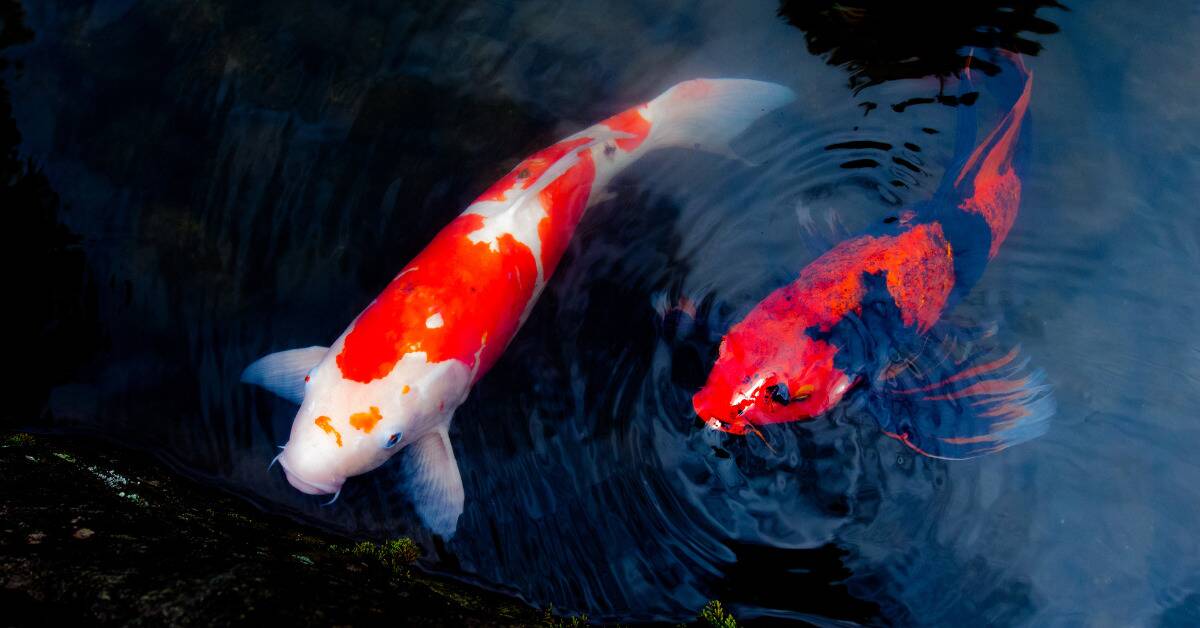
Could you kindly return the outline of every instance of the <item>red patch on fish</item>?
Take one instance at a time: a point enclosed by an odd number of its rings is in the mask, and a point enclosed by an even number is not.
[[[621,149],[628,152],[636,149],[648,137],[652,124],[642,115],[641,110],[645,105],[630,109],[611,117],[601,123],[614,131],[630,134],[634,137],[616,140],[616,145]]]
[[[583,137],[574,139],[562,141],[538,152],[522,161],[506,175],[491,186],[475,201],[504,201],[509,191],[514,190],[523,190],[529,187],[557,161],[574,149],[594,140],[590,138]]]
[[[541,254],[544,275],[548,277],[553,271],[569,243],[572,235],[587,206],[595,174],[595,169],[590,151],[580,151],[579,161],[540,192],[539,200],[547,215],[538,224],[538,234],[541,244]]]
[[[370,433],[378,422],[383,418],[377,406],[370,406],[368,411],[352,414],[349,418],[349,422],[351,426],[366,433]]]
[[[1021,193],[1021,181],[1012,168],[1012,162],[1022,122],[1027,110],[1032,82],[1027,80],[1023,93],[998,125],[973,152],[955,183],[959,187],[970,172],[975,172],[972,179],[973,193],[959,206],[965,211],[982,215],[992,234],[989,252],[989,259],[995,256],[1011,229],[1017,215]]]
[[[1021,193],[1021,181],[1011,169],[989,176],[981,176],[976,179],[973,196],[966,198],[960,208],[965,211],[980,214],[986,222],[992,235],[989,251],[989,259],[995,256],[1015,221]]]
[[[828,391],[846,376],[833,364],[837,348],[823,341],[780,342],[779,338],[796,333],[794,321],[775,320],[749,327],[739,326],[732,330],[722,348],[721,355],[706,384],[693,398],[693,408],[703,418],[716,418],[731,425],[736,430],[745,430],[745,424],[759,425],[807,419],[824,412],[828,398],[818,394],[803,401],[794,401],[785,406],[773,405],[768,408],[763,403],[763,394],[743,395],[740,401],[734,401],[746,385],[745,375],[751,375],[752,379],[763,378],[762,389],[784,383],[792,394]],[[790,381],[779,375],[790,372],[796,374]]]
[[[520,317],[532,295],[537,277],[536,263],[529,247],[504,233],[493,241],[473,242],[467,237],[484,226],[485,218],[477,214],[465,214],[454,220],[398,275],[356,321],[335,361],[345,378],[365,383],[386,376],[405,353],[425,352],[427,361],[433,363],[455,358],[471,368],[477,365],[476,380],[494,363],[519,325]],[[426,320],[439,313],[444,323],[436,328],[427,327]],[[489,336],[494,342],[483,346]]]
[[[778,290],[761,303],[746,321],[765,317],[797,321],[806,328],[815,324],[826,331],[850,312],[861,313],[861,302],[866,290],[862,275],[886,272],[886,286],[894,298],[906,325],[916,325],[924,332],[938,320],[954,284],[953,254],[938,223],[918,225],[895,236],[864,236],[843,242],[804,269],[794,283]]]

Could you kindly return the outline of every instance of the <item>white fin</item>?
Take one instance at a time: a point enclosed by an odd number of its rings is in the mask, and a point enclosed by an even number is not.
[[[305,386],[305,378],[314,367],[321,361],[328,351],[328,347],[313,346],[304,348],[282,351],[266,355],[248,366],[241,375],[242,382],[259,386],[297,404],[303,401]]]
[[[728,156],[745,161],[730,149],[729,142],[762,116],[794,100],[796,96],[791,89],[777,84],[749,79],[694,79],[677,84],[647,104],[651,119],[651,130],[648,141],[654,148],[670,146],[691,148]]]
[[[406,460],[409,470],[409,482],[413,502],[416,510],[424,522],[434,533],[447,538],[453,535],[464,506],[464,491],[460,474],[447,431],[443,428],[427,434],[411,445]]]

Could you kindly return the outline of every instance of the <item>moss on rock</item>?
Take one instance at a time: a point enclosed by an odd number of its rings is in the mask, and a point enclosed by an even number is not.
[[[727,611],[719,600],[710,600],[700,611],[698,617],[702,625],[714,628],[737,628],[738,624],[732,615]]]
[[[66,622],[89,625],[130,624],[224,624],[265,623],[371,625],[544,626],[557,618],[503,595],[425,573],[412,566],[420,551],[412,539],[400,538],[381,543],[356,542],[302,526],[284,518],[263,513],[226,494],[181,479],[145,456],[88,441],[14,433],[0,435],[0,472],[7,487],[0,504],[0,602],[7,626]]]

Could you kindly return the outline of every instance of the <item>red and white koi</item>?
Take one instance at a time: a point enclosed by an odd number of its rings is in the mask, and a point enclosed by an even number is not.
[[[390,283],[329,347],[312,347],[269,354],[249,366],[241,378],[300,404],[288,441],[278,459],[293,487],[308,494],[337,493],[348,477],[372,471],[402,449],[411,448],[411,497],[419,515],[434,532],[449,536],[455,529],[464,504],[464,490],[447,430],[456,408],[465,400],[472,386],[494,365],[529,314],[561,258],[585,210],[616,174],[653,149],[678,146],[726,154],[729,141],[760,117],[794,99],[791,90],[774,84],[744,79],[698,79],[680,83],[653,100],[602,121],[524,159],[451,222]]]

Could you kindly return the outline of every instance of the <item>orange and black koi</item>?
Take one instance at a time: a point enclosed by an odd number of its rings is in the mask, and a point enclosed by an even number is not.
[[[940,318],[972,288],[1011,230],[1018,213],[1022,184],[1016,165],[1032,87],[1032,76],[1018,55],[1003,55],[1008,63],[990,87],[1010,104],[996,127],[951,169],[935,197],[834,247],[802,270],[795,281],[773,292],[727,332],[705,386],[692,398],[695,411],[711,427],[739,435],[769,424],[811,419],[837,406],[852,388],[862,387],[874,393],[870,406],[885,431],[921,454],[945,458],[966,458],[997,450],[1042,434],[1055,405],[1038,372],[1027,372],[1016,350],[1003,353],[978,349],[958,359],[947,348],[956,339]],[[960,109],[960,134],[973,130],[974,107]]]

